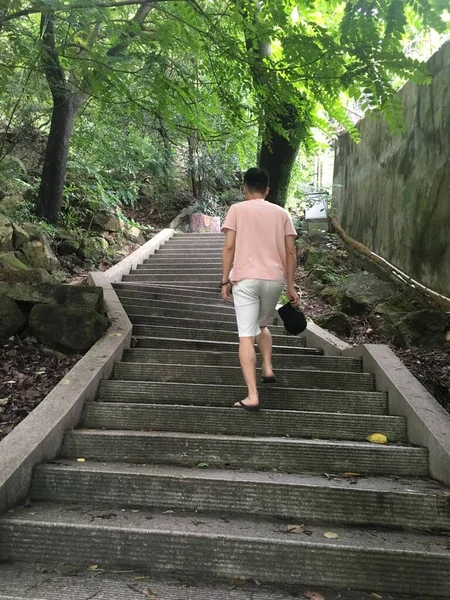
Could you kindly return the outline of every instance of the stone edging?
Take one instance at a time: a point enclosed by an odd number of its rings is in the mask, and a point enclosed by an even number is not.
[[[85,401],[95,398],[100,380],[109,377],[116,361],[120,360],[124,350],[131,345],[132,325],[111,284],[119,280],[140,262],[146,258],[173,236],[174,230],[165,229],[129,256],[106,272],[93,272],[89,274],[89,283],[103,288],[106,312],[111,324],[108,330],[77,363],[33,411],[1,442],[0,465],[0,514],[26,499],[28,492],[34,467],[38,464],[55,458],[59,451],[65,431],[79,423]]]
[[[302,334],[308,346],[322,348],[325,356],[349,356],[362,359],[364,372],[374,373],[377,390],[388,393],[389,414],[407,417],[408,437],[410,443],[428,448],[430,476],[450,487],[450,416],[406,367],[387,345],[379,344],[366,344],[358,346],[351,346],[317,325],[309,321],[307,330]]]

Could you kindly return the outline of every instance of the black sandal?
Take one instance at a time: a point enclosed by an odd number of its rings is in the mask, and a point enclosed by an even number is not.
[[[268,377],[262,376],[262,383],[267,384],[272,384],[276,383],[276,378],[277,377],[273,376]]]
[[[232,406],[235,408],[242,408],[249,412],[258,412],[260,409],[259,405],[255,406],[251,406],[247,405],[242,401],[238,401],[239,406],[235,405]]]

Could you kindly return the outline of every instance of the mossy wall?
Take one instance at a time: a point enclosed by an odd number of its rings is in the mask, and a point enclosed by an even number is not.
[[[384,119],[367,117],[358,124],[362,141],[355,145],[346,134],[340,136],[336,148],[333,196],[338,217],[347,233],[421,283],[442,294],[450,297],[450,42],[448,42],[427,62],[432,84],[424,86],[407,83],[398,94],[403,104],[406,129],[402,134],[392,133]]]

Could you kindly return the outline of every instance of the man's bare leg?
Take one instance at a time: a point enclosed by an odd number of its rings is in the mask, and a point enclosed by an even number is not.
[[[258,345],[262,359],[262,373],[263,377],[273,377],[272,354],[272,336],[267,326],[261,326],[261,333],[256,337],[256,341]]]
[[[241,337],[239,347],[239,357],[242,370],[248,390],[248,396],[242,402],[248,406],[258,406],[259,400],[256,377],[256,354],[254,346],[255,341],[255,337]],[[239,402],[234,404],[239,407]]]

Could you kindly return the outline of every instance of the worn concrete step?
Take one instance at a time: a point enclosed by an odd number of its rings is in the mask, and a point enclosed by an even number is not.
[[[212,466],[264,470],[276,469],[281,472],[299,472],[334,473],[355,472],[363,474],[428,477],[428,455],[426,449],[395,445],[381,445],[352,441],[303,440],[287,438],[238,436],[169,432],[105,431],[81,429],[66,432],[61,453],[61,458],[73,458],[82,457],[89,460],[158,464],[170,464],[192,467],[204,462]]]
[[[31,510],[23,507],[0,518],[0,560],[48,561],[75,565],[113,565],[117,567],[147,569],[157,572],[215,578],[241,578],[287,584],[310,584],[361,589],[436,596],[450,596],[450,552],[447,539],[428,534],[382,531],[374,529],[332,527],[336,539],[327,539],[323,534],[330,530],[330,523],[321,523],[310,528],[309,535],[286,534],[289,522],[266,519],[234,517],[224,518],[195,513],[162,513],[158,510],[124,511],[119,507],[107,510],[90,505],[77,507],[56,504],[36,503]]]
[[[192,258],[196,257],[201,258],[206,257],[211,258],[222,259],[222,249],[220,248],[212,249],[207,247],[203,248],[180,248],[165,246],[163,246],[152,255],[158,257],[167,256],[176,257],[183,261],[184,257],[188,258]]]
[[[239,366],[239,358],[237,353],[220,351],[189,351],[173,349],[169,351],[158,349],[141,349],[135,348],[125,350],[122,360],[126,362],[144,363],[149,362],[167,364],[183,364],[187,362],[192,365],[227,366]],[[298,356],[290,354],[273,354],[273,361],[274,369],[282,368],[287,369],[303,368],[324,371],[338,371],[358,373],[362,372],[362,362],[359,358],[316,356]]]
[[[119,282],[113,284],[114,289],[120,291],[131,291],[136,293],[149,294],[156,298],[160,296],[171,296],[175,298],[194,298],[205,301],[217,301],[222,304],[224,302],[221,297],[219,289],[209,290],[201,290],[184,286],[166,285],[155,284],[150,282]]]
[[[172,296],[170,301],[162,300],[154,300],[150,298],[128,295],[133,293],[125,291],[117,293],[123,305],[131,308],[144,308],[149,315],[153,309],[166,309],[176,311],[180,317],[187,311],[192,312],[199,312],[203,315],[208,312],[212,314],[221,314],[234,317],[235,313],[234,306],[228,303],[217,301],[208,301],[208,299],[198,302],[194,300],[189,301],[188,299],[184,300],[182,297]]]
[[[225,408],[200,406],[185,406],[158,404],[89,402],[85,404],[82,426],[91,429],[170,431],[193,433],[263,436],[299,438],[311,438],[364,441],[373,432],[383,432],[391,442],[405,442],[407,437],[406,428],[406,419],[402,417],[371,415],[345,414],[287,410],[275,410],[261,411],[256,418],[246,411],[229,407]]]
[[[216,406],[229,407],[235,402],[246,397],[246,386],[232,385],[213,385],[159,382],[141,382],[110,380],[101,380],[97,399],[103,401],[128,403],[130,402],[187,405]],[[275,386],[265,386],[259,385],[259,391],[260,401],[262,409],[276,409],[327,412],[383,415],[387,413],[387,394],[380,392],[372,392],[292,388],[283,388]]]
[[[238,339],[237,331],[228,331],[220,329],[202,329],[200,330],[195,328],[167,326],[161,325],[140,325],[138,324],[133,327],[133,335],[141,337],[161,337],[182,339],[195,340],[224,341],[234,342]],[[300,337],[287,335],[272,335],[273,345],[279,345],[295,347],[301,347],[305,345],[305,339]]]
[[[199,365],[189,365],[188,354],[183,364],[137,363],[123,362],[114,364],[113,378],[125,381],[163,381],[212,384],[220,385],[225,384],[235,384],[244,381],[240,367]],[[325,389],[369,391],[375,391],[375,379],[372,373],[361,373],[325,371],[302,369],[276,369],[277,387],[320,389]]]
[[[217,280],[220,284],[220,276],[218,281],[215,274],[205,273],[198,271],[193,273],[187,272],[178,274],[175,282],[180,282],[184,283],[193,281],[200,282],[216,283],[216,287],[218,287]],[[147,273],[136,269],[131,271],[126,277],[136,277],[150,281],[160,282],[175,283],[174,278],[171,274],[168,274],[156,272]]]
[[[196,304],[183,304],[179,303],[183,308],[178,307],[171,304],[162,303],[158,306],[147,301],[140,301],[136,299],[127,300],[121,299],[122,304],[133,323],[154,324],[186,324],[185,321],[189,321],[190,326],[192,321],[203,321],[203,317],[207,316],[209,320],[205,323],[212,321],[217,326],[218,322],[223,327],[231,327],[236,328],[236,319],[234,310],[226,312],[219,312],[218,307],[209,307],[204,305],[203,309],[196,309]],[[271,321],[275,321],[275,316]],[[212,311],[211,308],[217,309]]]
[[[208,314],[206,310],[202,318],[192,318],[183,312],[173,311],[171,316],[167,315],[163,320],[158,315],[142,314],[146,312],[141,309],[138,315],[134,311],[127,312],[133,325],[153,325],[157,326],[161,325],[169,327],[180,327],[197,330],[199,332],[205,330],[211,331],[217,330],[228,331],[238,337],[238,331],[236,319],[233,314],[231,319],[223,318],[216,313]],[[287,337],[291,338],[283,326],[270,324],[270,330],[274,338]]]
[[[153,256],[150,258],[144,260],[142,264],[146,266],[168,266],[179,267],[184,265],[188,267],[199,265],[207,267],[217,267],[221,268],[222,264],[221,259],[215,258],[210,259],[206,257],[200,261],[196,259],[192,259],[186,258],[179,262],[176,261],[170,257],[161,257]]]
[[[179,467],[87,462],[83,463],[62,461],[56,464],[44,464],[35,469],[30,496],[32,500],[66,503],[93,503],[104,506],[113,505],[136,508],[157,507],[215,513],[251,514],[266,517],[293,519],[295,523],[311,523],[325,520],[332,523],[427,530],[450,531],[450,514],[444,488],[433,482],[425,480],[393,479],[382,477],[331,477],[323,475],[309,475],[221,470],[212,468],[194,469]]]
[[[195,251],[218,252],[222,252],[224,241],[211,243],[212,242],[196,242],[196,243],[180,241],[169,241],[159,249],[171,249]]]
[[[166,285],[175,288],[174,283],[178,284],[178,289],[189,289],[204,290],[211,293],[213,293],[220,288],[216,279],[209,279],[201,280],[188,276],[185,279],[175,282],[173,277],[166,275],[158,275],[156,276],[145,274],[146,275],[134,274],[123,275],[123,282],[139,282],[149,284],[154,283],[158,285],[164,286]]]
[[[125,300],[135,299],[139,304],[146,305],[147,302],[157,302],[164,306],[167,306],[173,303],[175,307],[180,309],[184,306],[189,305],[199,306],[201,309],[210,307],[214,309],[221,308],[216,312],[234,312],[234,306],[232,302],[225,302],[219,297],[215,295],[211,297],[208,295],[195,296],[193,291],[181,293],[179,290],[173,290],[169,289],[165,291],[159,287],[159,291],[151,291],[151,289],[138,289],[142,286],[136,286],[133,284],[129,284],[133,289],[117,289],[115,290],[119,298]]]
[[[200,272],[206,274],[211,274],[215,277],[218,273],[220,278],[222,273],[221,264],[213,265],[200,263],[189,265],[184,264],[178,265],[170,264],[160,265],[156,265],[149,263],[151,264],[142,264],[137,266],[137,270],[134,272],[143,273],[168,273],[172,274],[191,273],[196,273]]]
[[[199,577],[179,579],[170,576],[149,575],[147,570],[126,569],[119,573],[113,569],[89,570],[72,566],[43,563],[14,563],[0,565],[0,600],[169,600],[250,600],[292,600],[292,593],[273,585],[241,581],[237,584],[232,582],[213,582],[204,580]],[[353,593],[333,591],[322,588],[318,591],[325,595],[328,600],[360,600]],[[393,598],[385,595],[383,600],[412,600],[409,598]]]
[[[212,340],[200,340],[181,338],[170,338],[162,336],[142,336],[134,339],[134,346],[138,348],[178,349],[183,350],[207,350],[218,351],[222,350],[228,352],[238,350],[238,342],[223,341],[219,342]],[[310,355],[321,355],[323,350],[316,348],[308,348],[304,346],[288,346],[276,343],[273,347],[273,354],[283,353],[281,354]]]

